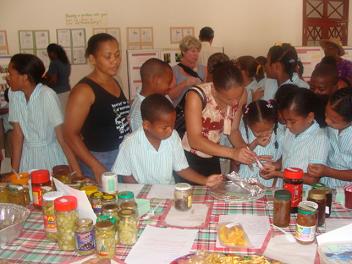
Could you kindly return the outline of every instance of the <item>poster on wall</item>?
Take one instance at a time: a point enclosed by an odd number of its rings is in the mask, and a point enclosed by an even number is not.
[[[153,41],[153,28],[151,27],[128,27],[127,30],[127,48],[130,49],[153,49],[154,44]]]
[[[184,37],[189,35],[194,36],[194,27],[170,27],[170,43],[173,44],[178,44],[182,39]]]
[[[111,35],[117,39],[120,45],[121,45],[121,39],[120,32],[120,28],[116,27],[110,27],[106,28],[93,28],[93,36],[94,34],[103,33],[107,33]]]
[[[8,55],[9,53],[7,37],[7,33],[6,30],[0,30],[0,55]]]
[[[305,81],[309,81],[312,73],[317,63],[318,64],[321,60],[321,58],[325,55],[320,47],[295,47],[297,51],[298,56],[300,59],[304,67],[304,70],[303,77]]]
[[[65,48],[67,47],[71,47],[71,36],[70,29],[57,29],[57,43],[63,47]]]
[[[46,49],[49,44],[49,32],[48,30],[45,30],[41,31],[34,31],[35,47],[37,49]]]
[[[20,30],[19,33],[19,42],[20,50],[34,50],[34,40],[33,31],[24,30]]]
[[[8,65],[10,61],[11,57],[12,56],[0,56],[0,108],[7,108],[8,106],[8,104],[4,97],[4,91],[9,87],[6,81],[6,77],[8,74]]]

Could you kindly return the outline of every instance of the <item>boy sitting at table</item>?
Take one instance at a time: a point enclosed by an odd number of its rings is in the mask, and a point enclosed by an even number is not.
[[[119,175],[124,176],[124,182],[129,183],[156,184],[174,184],[173,170],[180,176],[196,184],[205,185],[211,187],[220,183],[223,179],[222,175],[212,175],[208,177],[201,175],[190,168],[186,159],[179,136],[174,129],[176,114],[175,110],[171,102],[162,95],[154,94],[145,98],[141,105],[141,110],[143,123],[141,127],[125,138],[120,147],[119,153],[111,170]]]

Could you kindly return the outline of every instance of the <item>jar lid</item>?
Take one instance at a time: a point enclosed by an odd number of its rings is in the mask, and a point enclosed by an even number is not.
[[[81,191],[85,191],[86,195],[89,196],[93,193],[98,191],[98,187],[94,185],[88,185],[81,187],[80,191],[81,189]]]
[[[303,170],[299,168],[290,167],[285,169],[284,170],[284,178],[291,179],[302,179],[304,174]]]
[[[175,185],[175,189],[181,191],[186,191],[191,189],[192,187],[190,184],[186,183],[178,183]]]
[[[134,199],[134,193],[130,191],[121,191],[123,192],[119,192],[118,195],[118,199],[126,199],[124,200],[130,199]]]
[[[319,189],[326,186],[325,184],[321,183],[316,183],[312,185],[312,189]]]
[[[118,212],[119,209],[117,205],[115,204],[107,204],[102,206],[102,210],[103,214],[105,212],[110,213],[114,212]]]
[[[95,192],[90,195],[90,198],[95,199],[101,199],[103,197],[103,193],[99,191]]]
[[[119,211],[119,217],[122,218],[126,218],[131,217],[135,215],[135,211],[131,209],[123,209]]]
[[[54,207],[56,211],[68,211],[75,210],[77,207],[77,201],[76,197],[72,196],[63,196],[54,200]]]
[[[318,204],[314,202],[310,201],[303,201],[299,203],[298,208],[298,213],[306,215],[310,215],[315,214],[318,208]]]
[[[130,202],[123,202],[120,206],[121,209],[131,209],[135,210],[137,207],[137,203],[133,201],[128,201]]]
[[[319,189],[311,189],[308,194],[308,198],[310,198],[316,200],[322,200],[326,199],[326,191]]]
[[[31,180],[32,184],[40,184],[45,183],[50,181],[49,171],[47,170],[36,170],[31,172]]]
[[[57,198],[64,196],[63,192],[59,191],[50,191],[52,192],[48,192],[43,195],[43,200],[48,201],[53,201]]]
[[[93,223],[92,219],[88,218],[81,218],[76,221],[76,225],[77,227],[81,227],[88,226],[86,227],[93,225]]]
[[[113,223],[111,221],[107,220],[103,220],[96,223],[96,228],[103,229],[110,229],[114,227]]]
[[[103,178],[104,176],[107,177],[112,177],[112,176],[116,177],[118,175],[116,173],[112,172],[104,172],[102,175]]]
[[[111,194],[103,193],[102,199],[106,201],[107,200],[108,201],[116,199],[116,196]]]
[[[97,224],[99,222],[101,222],[107,221],[113,224],[114,225],[115,225],[117,220],[116,219],[116,218],[106,214],[103,214],[99,216],[97,220]]]
[[[274,197],[276,199],[283,200],[287,201],[291,199],[291,193],[287,190],[277,190],[276,192],[275,190]]]

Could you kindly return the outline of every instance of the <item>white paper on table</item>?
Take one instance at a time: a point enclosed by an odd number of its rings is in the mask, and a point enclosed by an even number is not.
[[[352,230],[352,224],[350,224],[345,226],[344,226],[329,232],[327,232],[318,236],[317,237],[317,241],[319,246],[325,243],[336,243],[350,241],[352,240],[351,238]]]
[[[253,215],[246,214],[244,215],[220,215],[219,220],[219,224],[228,222],[235,223],[240,223],[246,233],[251,245],[251,248],[259,249],[263,246],[265,239],[267,235],[270,230],[270,224],[269,217],[265,216]],[[223,248],[217,235],[216,247]]]
[[[117,187],[119,192],[124,191],[129,191],[133,192],[135,197],[137,197],[140,192],[142,189],[144,185],[142,184],[128,184],[118,183],[118,185]]]
[[[155,184],[154,186],[153,184],[147,196],[147,199],[157,198],[158,199],[174,199],[174,192],[175,186],[173,185],[165,185]]]
[[[94,224],[95,224],[96,220],[96,216],[86,195],[84,191],[82,191],[72,188],[69,186],[64,184],[60,181],[55,178],[53,178],[56,187],[58,191],[62,191],[65,195],[71,195],[76,197],[77,199],[77,210],[80,218],[88,218],[92,219]]]
[[[171,207],[167,215],[164,220],[166,224],[171,226],[186,227],[198,227],[204,224],[206,219],[209,208],[206,204],[192,204],[192,208],[190,210],[186,211],[181,211],[177,210],[174,206]]]
[[[83,259],[77,261],[71,262],[69,263],[72,264],[84,264],[85,262],[90,260],[91,262],[92,260],[92,264],[93,262],[94,264],[93,259],[97,259],[97,256],[96,255],[92,255],[90,256],[89,256]],[[110,260],[110,264],[118,264],[122,262],[117,262],[112,259]]]
[[[285,235],[279,235],[270,239],[270,240],[264,253],[264,256],[289,264],[310,264],[314,263],[315,258],[316,254],[316,249],[317,247],[315,243],[310,244],[306,245],[299,244],[298,242],[289,242],[285,237]]]
[[[325,221],[325,233],[336,229],[340,228],[349,224],[351,224],[351,220],[349,219],[340,219],[326,218]]]
[[[191,249],[198,232],[198,230],[192,229],[163,228],[161,228],[151,226],[147,226],[136,243],[131,250],[125,261],[127,264],[140,264],[142,259],[144,263],[163,264],[168,263],[181,256],[188,254]]]

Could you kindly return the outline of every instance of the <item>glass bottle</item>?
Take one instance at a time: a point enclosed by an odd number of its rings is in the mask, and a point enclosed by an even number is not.
[[[104,220],[96,223],[95,233],[96,239],[96,253],[98,256],[98,258],[107,258],[111,259],[115,254],[116,241],[115,240],[115,228],[113,224],[113,223],[108,220]]]
[[[78,219],[76,225],[75,237],[76,245],[76,250],[78,254],[83,255],[89,255],[94,253],[96,248],[95,239],[95,233],[94,229],[93,222],[91,219],[85,218],[81,218],[83,219]]]
[[[48,192],[43,195],[43,207],[42,205],[43,211],[44,225],[44,229],[47,239],[56,241],[57,239],[57,229],[56,218],[55,214],[54,201],[55,199],[63,196],[63,193],[59,191],[54,191],[52,192]]]
[[[125,245],[131,246],[132,245],[136,242],[138,233],[138,221],[136,217],[136,213],[132,210],[128,209],[122,209],[124,210],[120,210],[119,215],[118,230],[119,236],[119,240],[120,244]]]
[[[291,194],[291,213],[295,213],[297,212],[298,204],[302,201],[303,181],[303,177],[304,173],[302,169],[298,168],[286,168],[284,171],[284,180],[283,189],[288,190]]]
[[[323,190],[317,189],[313,189],[309,191],[308,196],[308,200],[314,202],[318,204],[318,213],[317,211],[318,217],[318,226],[320,226],[324,225],[325,221],[326,200],[326,192]]]
[[[310,201],[303,201],[299,203],[296,224],[296,228],[295,237],[297,241],[298,242],[302,244],[309,244],[314,242],[316,233],[317,221],[317,212],[318,206],[319,205],[314,202]]]
[[[285,190],[276,190],[274,194],[274,204],[273,219],[273,223],[275,226],[282,227],[286,227],[289,225],[290,221],[291,200],[291,194],[289,191]]]

